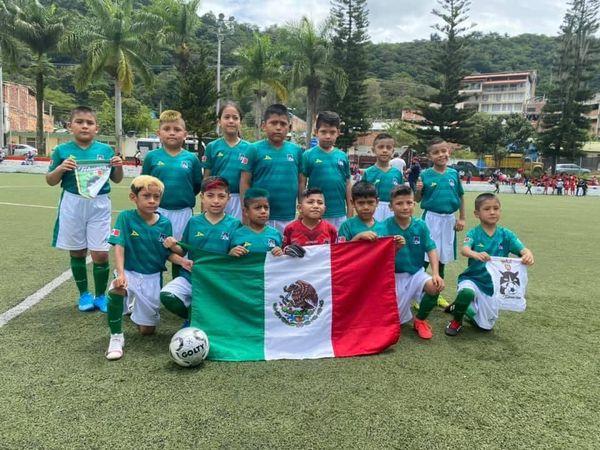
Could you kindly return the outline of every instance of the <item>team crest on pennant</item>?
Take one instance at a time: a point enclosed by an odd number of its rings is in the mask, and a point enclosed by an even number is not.
[[[96,197],[108,181],[110,176],[111,170],[110,163],[100,158],[96,160],[87,160],[79,161],[75,170],[75,176],[79,195],[85,198],[91,199]]]
[[[273,303],[274,314],[284,323],[290,326],[300,328],[308,325],[316,320],[319,316],[323,309],[324,301],[320,299],[314,287],[308,282],[302,280],[299,280],[287,286],[283,286],[283,295],[279,295],[280,301]]]
[[[510,298],[519,294],[520,286],[521,283],[517,272],[514,272],[510,270],[511,265],[505,264],[505,267],[508,267],[506,272],[501,272],[501,276],[499,281],[500,287],[500,294],[506,297]]]

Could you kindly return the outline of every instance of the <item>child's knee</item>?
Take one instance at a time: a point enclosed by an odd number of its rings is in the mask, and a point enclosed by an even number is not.
[[[439,294],[437,287],[436,287],[431,279],[425,283],[424,290],[424,292],[429,295],[434,296]]]
[[[81,250],[70,250],[70,256],[76,258],[85,258],[87,255],[87,249],[83,249]]]
[[[109,253],[104,251],[91,251],[91,256],[94,263],[99,264],[104,264],[108,262],[109,257]]]
[[[109,295],[112,294],[119,296],[125,296],[127,295],[127,291],[125,289],[121,288],[113,288],[108,291]]]
[[[140,334],[145,336],[154,334],[155,332],[156,327],[154,326],[138,325],[138,327]]]

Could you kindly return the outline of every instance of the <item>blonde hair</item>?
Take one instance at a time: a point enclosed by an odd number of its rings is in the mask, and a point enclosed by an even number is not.
[[[165,110],[160,114],[159,119],[159,126],[165,123],[176,122],[181,121],[184,125],[185,127],[185,122],[182,117],[181,113],[179,111],[171,110]]]
[[[151,186],[157,186],[162,195],[164,191],[164,185],[162,181],[155,177],[148,175],[141,175],[134,178],[130,186],[131,192],[137,195],[142,189],[147,189]]]

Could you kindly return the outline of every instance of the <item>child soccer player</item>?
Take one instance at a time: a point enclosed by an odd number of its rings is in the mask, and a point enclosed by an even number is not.
[[[300,189],[303,190],[308,180],[308,189],[317,187],[322,190],[327,208],[323,217],[337,229],[347,218],[352,216],[351,197],[350,193],[352,185],[348,157],[344,152],[334,147],[336,140],[340,133],[340,116],[333,112],[326,111],[318,114],[316,121],[316,130],[318,145],[302,154],[302,173],[300,177]]]
[[[394,216],[387,219],[382,225],[382,235],[396,237],[401,249],[397,250],[395,261],[396,283],[396,290],[401,323],[405,323],[412,319],[410,303],[413,298],[421,298],[419,308],[413,323],[414,328],[420,338],[429,340],[432,336],[431,327],[427,321],[427,317],[436,304],[439,293],[444,289],[444,282],[438,272],[438,258],[435,244],[431,238],[426,223],[422,220],[412,217],[415,205],[413,192],[409,186],[403,185],[394,188],[390,194],[391,205]],[[426,273],[423,265],[425,253],[429,256],[432,272],[431,276]]]
[[[280,104],[275,104],[268,107],[264,114],[262,128],[268,138],[257,142],[251,146],[248,166],[243,168],[240,180],[240,195],[243,199],[245,191],[250,187],[262,188],[269,192],[270,216],[269,225],[275,228],[281,233],[287,224],[295,218],[299,189],[302,151],[299,146],[286,140],[290,122],[287,107]]]
[[[486,330],[491,330],[498,316],[498,302],[492,299],[494,289],[491,277],[486,269],[485,264],[492,256],[505,257],[512,253],[521,256],[523,264],[531,265],[535,262],[532,252],[526,248],[512,231],[498,225],[501,215],[501,205],[498,197],[490,193],[479,194],[475,200],[475,215],[480,221],[480,225],[468,231],[461,249],[461,254],[468,258],[468,267],[458,278],[458,294],[455,301],[450,308],[454,318],[448,324],[444,333],[449,336],[455,336],[461,331],[463,318],[465,314],[480,328]]]
[[[393,216],[390,206],[390,193],[394,187],[404,184],[403,175],[398,169],[390,165],[390,161],[394,152],[395,141],[393,137],[386,133],[380,133],[376,137],[373,143],[373,151],[377,159],[376,163],[372,166],[366,169],[361,180],[374,184],[378,192],[379,202],[374,216],[376,220],[381,221]]]
[[[439,258],[439,276],[444,279],[444,269],[446,264],[456,259],[456,232],[464,229],[465,224],[464,191],[457,171],[447,166],[450,154],[450,145],[441,139],[435,138],[428,147],[428,154],[433,163],[433,167],[422,172],[416,187],[415,200],[420,203],[423,210],[423,218],[431,233],[432,238],[436,245]],[[449,306],[448,302],[440,296],[439,301],[439,306],[445,309]],[[459,210],[459,217],[457,221],[454,213]]]
[[[374,241],[378,236],[377,232],[379,223],[374,217],[378,204],[378,196],[377,191],[374,185],[365,181],[358,181],[352,188],[351,194],[352,196],[352,204],[356,212],[356,215],[344,222],[339,229],[338,240],[342,242],[346,241],[367,240]]]
[[[247,225],[242,226],[234,231],[230,241],[230,248],[229,255],[237,257],[243,256],[251,252],[270,252],[275,256],[280,256],[283,254],[282,247],[282,237],[278,230],[268,225],[270,211],[268,191],[260,188],[250,188],[245,192],[244,199],[244,215],[247,220]]]
[[[163,246],[163,241],[172,234],[172,226],[168,219],[157,212],[164,189],[163,183],[157,178],[141,174],[132,181],[129,197],[136,205],[136,209],[120,212],[108,242],[114,246],[115,269],[116,275],[109,289],[108,298],[108,323],[111,335],[106,357],[110,360],[120,359],[123,354],[124,338],[122,328],[122,320],[125,301],[133,305],[131,319],[137,326],[142,335],[153,334],[159,321],[160,295],[162,276],[167,259],[191,267],[180,256],[173,254]]]
[[[109,276],[108,253],[109,249],[108,238],[110,233],[111,217],[110,183],[106,183],[95,198],[85,198],[80,194],[75,172],[79,161],[94,160],[110,161],[111,168],[110,179],[118,184],[123,178],[122,160],[110,146],[93,140],[99,129],[95,112],[89,107],[79,106],[71,111],[69,128],[73,136],[73,141],[56,146],[52,154],[52,160],[45,180],[51,187],[60,182],[63,190],[58,208],[58,214],[54,231],[53,246],[60,249],[69,250],[71,259],[71,270],[80,295],[78,305],[79,311],[89,311],[99,308],[102,312],[106,312],[107,304],[105,293]],[[89,249],[93,262],[93,273],[95,288],[95,297],[88,292],[88,283],[86,263],[86,256]]]
[[[236,218],[225,213],[230,197],[228,181],[224,177],[211,176],[204,179],[202,183],[201,194],[203,213],[192,217],[185,228],[182,239],[187,249],[181,248],[172,236],[165,239],[163,246],[182,256],[187,252],[189,260],[194,261],[197,257],[197,251],[202,250],[216,253],[227,254],[230,248],[230,241],[234,231],[241,226],[241,222]],[[187,321],[188,320],[192,298],[191,273],[186,270],[182,270],[179,276],[169,283],[161,290],[160,297],[161,302],[166,309]]]
[[[240,220],[242,219],[242,212],[239,193],[239,186],[242,168],[247,167],[250,144],[239,137],[242,117],[242,112],[240,108],[235,102],[227,101],[221,106],[218,116],[218,121],[223,137],[209,143],[202,159],[205,179],[211,176],[220,176],[227,180],[231,195],[224,212]]]
[[[309,188],[302,192],[300,202],[298,209],[300,218],[287,225],[283,234],[283,246],[294,245],[304,246],[309,245],[327,244],[336,243],[338,234],[336,227],[327,221],[323,220],[323,216],[326,210],[325,198],[323,191],[317,188]]]

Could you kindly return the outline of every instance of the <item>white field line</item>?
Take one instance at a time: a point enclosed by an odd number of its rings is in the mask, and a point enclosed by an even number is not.
[[[45,285],[37,291],[26,298],[20,303],[0,315],[0,328],[7,324],[8,322],[17,317],[41,301],[53,291],[72,277],[71,269],[69,269]],[[91,263],[91,257],[88,256],[86,260],[86,264]]]

